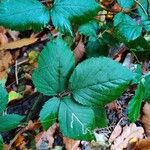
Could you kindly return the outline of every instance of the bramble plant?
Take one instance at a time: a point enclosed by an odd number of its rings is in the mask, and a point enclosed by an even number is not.
[[[40,54],[38,62],[38,68],[33,72],[32,79],[37,90],[45,95],[52,97],[44,105],[40,113],[40,120],[43,126],[46,130],[55,122],[59,122],[60,129],[65,136],[75,139],[86,140],[90,140],[94,138],[93,134],[93,130],[99,127],[103,127],[107,125],[107,118],[104,106],[117,98],[133,83],[139,84],[135,95],[129,104],[129,120],[132,122],[138,120],[141,103],[143,99],[147,101],[150,101],[149,88],[149,75],[143,76],[135,72],[134,73],[125,67],[111,59],[103,56],[108,56],[108,51],[109,47],[114,47],[122,43],[134,54],[149,53],[150,46],[148,40],[142,35],[150,30],[150,8],[147,0],[131,0],[127,1],[123,0],[117,0],[117,2],[122,9],[114,15],[113,23],[109,21],[103,24],[102,22],[95,17],[102,8],[95,0],[55,0],[47,7],[37,0],[0,0],[0,24],[8,28],[21,31],[31,29],[35,31],[39,31],[45,28],[49,25],[54,26],[62,35],[48,42]],[[86,50],[86,57],[87,59],[77,64],[73,53],[69,45],[65,40],[66,34],[71,39],[74,35],[74,30],[87,37]],[[0,124],[0,129],[4,127]],[[2,141],[0,137],[0,146]],[[140,22],[138,19],[140,16]]]

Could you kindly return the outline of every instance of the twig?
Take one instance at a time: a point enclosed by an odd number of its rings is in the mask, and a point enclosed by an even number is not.
[[[16,82],[17,86],[19,82],[18,81],[18,61],[16,59],[15,66],[15,72]]]

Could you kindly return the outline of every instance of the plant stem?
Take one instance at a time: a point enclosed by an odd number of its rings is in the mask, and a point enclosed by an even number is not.
[[[40,100],[42,99],[43,95],[41,94],[39,94],[38,98],[34,103],[31,110],[26,119],[26,122],[28,122],[31,118],[33,114],[35,109],[36,109],[38,105]]]

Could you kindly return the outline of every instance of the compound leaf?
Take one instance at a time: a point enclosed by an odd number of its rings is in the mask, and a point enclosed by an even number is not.
[[[60,129],[64,135],[65,136],[73,139],[84,140],[89,140],[93,139],[92,129],[94,128],[95,120],[94,113],[92,109],[79,104],[73,101],[71,97],[64,97],[61,102],[59,112],[59,119]]]
[[[95,0],[76,0],[75,1],[69,0],[55,0],[53,6],[51,10],[51,15],[52,21],[55,27],[59,29],[59,30],[63,32],[67,32],[72,33],[72,31],[71,22],[69,21],[76,22],[83,22],[87,20],[87,19],[89,20],[97,14],[97,13],[100,9],[99,5],[97,4]]]
[[[40,121],[45,130],[48,130],[50,126],[52,126],[56,121],[58,117],[58,113],[60,102],[61,101],[57,98],[55,97],[51,99],[46,102],[43,107],[40,113]]]
[[[32,29],[36,30],[40,30],[48,24],[50,17],[49,12],[45,7],[45,6],[41,4],[38,0],[24,0],[26,1],[20,0],[1,0],[0,3],[0,25],[2,25],[8,28],[10,28],[16,30],[24,30],[32,28]]]
[[[56,95],[59,93],[64,91],[67,87],[67,82],[70,75],[75,66],[75,59],[73,53],[67,45],[61,38],[57,38],[57,39],[47,43],[46,47],[44,48],[39,57],[38,65],[38,69],[37,69],[33,72],[32,79],[34,84],[38,91],[46,95],[51,96]]]
[[[134,76],[132,72],[118,63],[110,59],[110,58],[101,57],[99,58],[93,58],[86,60],[78,65],[75,69],[70,79],[70,83],[69,86],[72,91],[73,96],[77,102],[78,102],[84,105],[93,106],[99,106],[97,105],[103,106],[119,97],[127,88],[133,79]]]

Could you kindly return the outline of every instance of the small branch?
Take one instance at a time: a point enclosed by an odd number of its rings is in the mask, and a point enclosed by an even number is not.
[[[16,82],[17,86],[19,82],[18,81],[18,61],[16,59],[15,66],[15,72]]]

